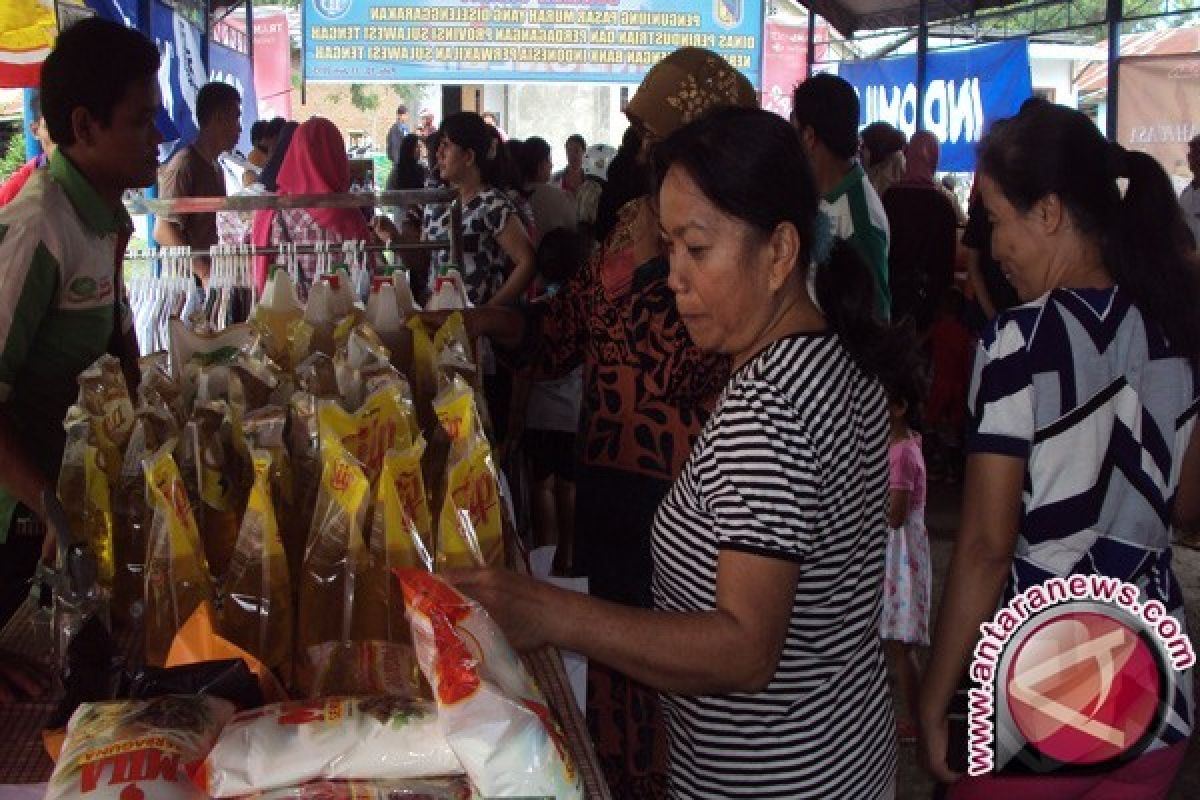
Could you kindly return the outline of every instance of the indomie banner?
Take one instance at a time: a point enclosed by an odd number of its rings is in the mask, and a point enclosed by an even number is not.
[[[451,82],[460,83],[542,81],[636,83],[662,57],[684,45],[717,51],[748,77],[755,87],[760,86],[763,16],[761,0],[497,0],[464,4],[450,0],[305,0],[304,48],[306,80],[333,82]]]
[[[995,43],[929,52],[927,62],[927,79],[922,118],[925,128],[937,136],[942,146],[939,170],[955,172],[974,171],[976,145],[994,120],[1017,114],[1021,104],[1033,93],[1027,43],[1024,38]],[[916,55],[909,55],[871,61],[841,63],[837,73],[851,83],[859,94],[861,111],[860,121],[863,126],[876,121],[889,122],[910,137],[917,129]]]

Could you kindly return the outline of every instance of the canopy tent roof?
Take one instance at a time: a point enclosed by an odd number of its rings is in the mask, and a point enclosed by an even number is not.
[[[1121,37],[1120,46],[1121,57],[1140,56],[1190,55],[1200,59],[1196,54],[1200,52],[1200,28],[1177,28],[1128,34]],[[1106,63],[1092,63],[1082,69],[1074,81],[1080,93],[1090,93],[1106,91],[1108,86],[1108,73]]]
[[[841,34],[848,37],[857,31],[917,26],[920,19],[920,6],[918,0],[783,0],[779,5],[792,6],[802,5],[823,17]],[[963,16],[970,13],[1014,4],[1017,0],[928,0],[928,20],[932,22]]]

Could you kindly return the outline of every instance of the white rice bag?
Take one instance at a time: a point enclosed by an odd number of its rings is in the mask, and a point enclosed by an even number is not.
[[[427,704],[387,697],[337,697],[307,702],[286,702],[237,714],[226,727],[205,763],[200,785],[214,798],[224,798],[294,786],[316,780],[397,780],[459,774],[464,770],[439,730],[435,708]]]
[[[58,762],[48,784],[46,800],[129,800],[136,797],[157,800],[204,800],[205,796],[192,782],[191,775],[199,769],[221,729],[234,711],[232,704],[220,698],[196,695],[180,696],[170,695],[151,699],[82,704],[71,717]]]
[[[395,569],[402,588],[418,661],[437,698],[440,728],[478,791],[485,797],[552,797],[562,800],[583,799],[580,777],[567,747],[567,739],[539,690],[496,625],[483,608],[434,575],[420,569]]]

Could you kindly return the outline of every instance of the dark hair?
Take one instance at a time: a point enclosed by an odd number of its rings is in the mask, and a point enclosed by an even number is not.
[[[594,232],[598,241],[604,241],[615,226],[620,209],[629,201],[648,194],[650,190],[648,171],[639,161],[639,154],[642,148],[642,136],[634,126],[628,126],[616,154],[609,166],[606,183],[599,199]]]
[[[229,84],[219,81],[211,81],[200,88],[196,98],[195,115],[198,126],[204,127],[213,116],[223,110],[229,109],[240,105],[241,97],[237,90]]]
[[[54,48],[41,67],[41,109],[51,139],[65,148],[76,144],[70,114],[81,106],[102,125],[110,125],[114,108],[121,102],[134,82],[155,76],[160,65],[159,52],[153,42],[138,31],[98,17],[91,17],[72,24],[58,35]]]
[[[534,136],[524,141],[516,155],[517,164],[525,183],[532,183],[537,179],[539,171],[543,163],[551,158],[551,147],[543,138]]]
[[[1086,114],[1047,102],[1025,110],[1011,119],[998,121],[980,144],[978,171],[993,181],[1011,205],[1024,213],[1046,195],[1057,194],[1076,228],[1101,246],[1104,263],[1114,281],[1130,295],[1147,320],[1159,324],[1174,348],[1191,360],[1200,356],[1200,317],[1195,313],[1199,296],[1193,240],[1167,175],[1152,156],[1108,143]],[[1116,181],[1121,176],[1129,181],[1123,198]]]
[[[410,133],[403,137],[399,150],[398,161],[410,161],[415,163],[417,159],[418,150],[420,139],[416,134]]]
[[[440,131],[441,136],[462,148],[473,152],[483,183],[493,188],[503,191],[519,188],[515,173],[508,151],[500,139],[496,129],[484,122],[481,116],[472,112],[459,112],[447,116],[443,121]]]
[[[893,361],[882,364],[882,368],[878,378],[891,403],[903,403],[905,407],[904,417],[907,425],[911,430],[919,432],[923,429],[923,413],[930,386],[930,375],[928,363],[921,355],[920,349],[914,347],[906,353],[900,353],[901,357]],[[911,322],[907,320],[901,324],[908,335],[915,338],[915,333],[911,328]]]
[[[866,167],[871,167],[881,162],[895,153],[903,150],[907,142],[907,138],[903,132],[886,122],[878,121],[866,126],[861,133],[861,141],[867,152]]]
[[[684,170],[709,201],[724,212],[744,222],[764,237],[771,235],[781,223],[791,223],[798,233],[801,245],[798,267],[799,279],[808,272],[819,200],[815,179],[795,128],[781,117],[761,109],[725,107],[683,127],[656,146],[652,155],[658,188],[672,166]],[[850,243],[835,239],[829,258],[817,268],[815,277],[816,299],[828,324],[859,367],[871,376],[879,377],[889,363],[908,357],[916,350],[910,333],[881,324],[875,314],[877,291],[873,273]]]
[[[270,139],[276,139],[282,131],[287,121],[282,117],[277,116],[268,122],[264,136]]]
[[[408,113],[408,107],[404,104],[399,104],[396,109],[396,115],[399,116]]]
[[[548,283],[565,283],[580,269],[590,254],[590,239],[581,233],[560,227],[552,230],[543,235],[536,252],[535,265],[537,273]]]
[[[836,155],[843,158],[851,158],[856,154],[858,147],[858,128],[860,109],[858,97],[851,84],[838,76],[827,74],[818,74],[796,86],[793,93],[793,120],[798,127],[808,126],[812,128],[817,139]]]
[[[267,120],[257,120],[251,126],[250,135],[250,139],[253,146],[265,149],[265,145],[264,141],[269,124]]]
[[[572,134],[565,140],[565,146],[568,146],[573,143],[577,143],[585,152],[587,148],[587,143],[584,137],[579,134]]]

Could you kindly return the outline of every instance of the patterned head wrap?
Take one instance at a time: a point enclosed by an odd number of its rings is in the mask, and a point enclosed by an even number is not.
[[[714,108],[730,106],[758,107],[757,93],[745,76],[717,54],[706,49],[686,47],[672,52],[650,70],[627,106],[626,113],[632,123],[660,140]]]

